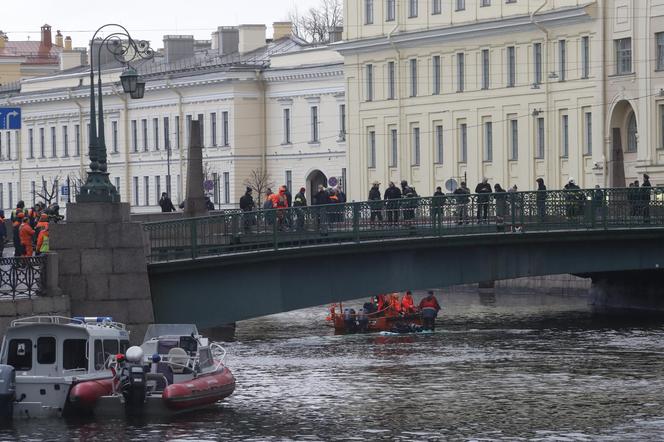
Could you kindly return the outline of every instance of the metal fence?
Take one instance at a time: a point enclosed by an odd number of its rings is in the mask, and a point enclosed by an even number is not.
[[[46,287],[47,255],[33,257],[6,257],[0,258],[0,300],[31,298],[34,296],[44,295],[46,291]]]
[[[149,235],[148,261],[152,263],[238,253],[301,247],[331,243],[344,243],[415,237],[437,237],[450,235],[495,234],[510,234],[532,231],[619,229],[664,226],[664,188],[600,189],[585,189],[484,194],[448,194],[444,196],[359,202],[245,212],[233,212],[212,216],[148,223],[144,227]]]

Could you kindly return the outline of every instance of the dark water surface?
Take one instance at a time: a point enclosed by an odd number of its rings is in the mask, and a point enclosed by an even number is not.
[[[124,421],[66,421],[60,420],[15,422],[11,428],[0,428],[0,440],[242,440],[253,441],[278,440],[535,440],[539,441],[582,440],[631,441],[664,440],[664,319],[592,316],[583,298],[531,295],[513,296],[443,295],[444,312],[435,335],[386,337],[374,335],[336,336],[323,324],[324,308],[309,309],[238,323],[237,342],[227,344],[229,365],[238,379],[236,394],[214,410],[160,422]]]

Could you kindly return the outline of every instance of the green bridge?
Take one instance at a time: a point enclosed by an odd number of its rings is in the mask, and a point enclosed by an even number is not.
[[[631,188],[472,194],[376,201],[247,212],[230,211],[212,216],[144,224],[149,237],[148,262],[155,317],[160,322],[191,320],[202,326],[212,326],[252,317],[386,292],[553,274],[570,273],[592,277],[597,296],[621,303],[630,298],[629,307],[659,308],[660,301],[650,288],[660,277],[659,268],[664,262],[664,188]],[[647,299],[624,295],[636,288],[649,294]]]

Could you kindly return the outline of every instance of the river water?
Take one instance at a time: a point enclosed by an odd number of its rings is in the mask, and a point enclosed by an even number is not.
[[[239,323],[235,342],[227,344],[228,363],[238,379],[236,393],[216,409],[165,421],[66,421],[60,420],[17,422],[0,430],[0,440],[249,440],[383,440],[414,441],[463,440],[591,440],[624,441],[664,440],[664,319],[592,315],[584,298],[535,295],[486,295],[439,295],[444,309],[435,335],[386,337],[375,335],[335,336],[324,324],[325,308],[307,309]]]

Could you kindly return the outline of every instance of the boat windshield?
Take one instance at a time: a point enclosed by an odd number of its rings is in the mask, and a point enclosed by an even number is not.
[[[161,336],[192,336],[190,334],[199,335],[196,325],[192,324],[153,324],[148,327],[143,342],[147,342],[150,339]]]

